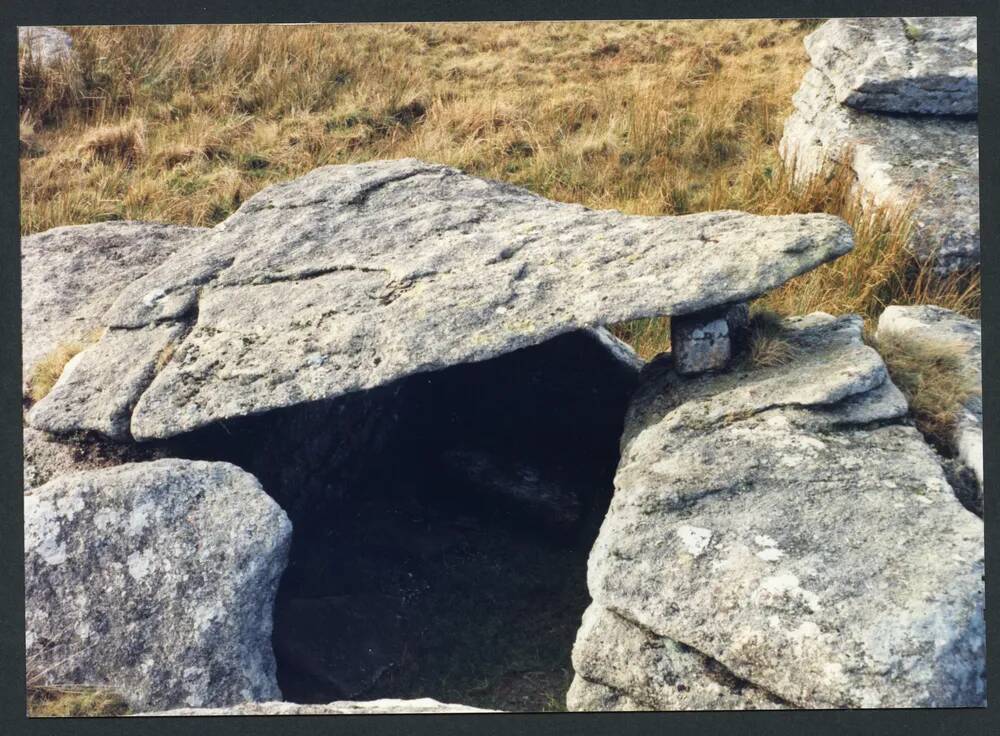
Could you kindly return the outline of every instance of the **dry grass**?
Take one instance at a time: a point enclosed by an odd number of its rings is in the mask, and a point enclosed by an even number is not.
[[[799,353],[799,349],[782,334],[781,315],[756,305],[751,316],[749,343],[746,350],[746,362],[749,367],[774,367],[787,364],[794,360]]]
[[[61,343],[33,366],[28,379],[28,396],[34,402],[39,401],[49,393],[62,374],[68,362],[89,345],[100,339],[103,330],[98,329],[90,333],[80,340],[72,340]]]
[[[58,380],[69,361],[84,349],[84,344],[78,340],[59,345],[33,366],[28,383],[28,394],[33,401],[38,402],[47,395]]]
[[[43,665],[43,658],[36,653],[28,656],[26,677],[27,695],[27,713],[29,717],[101,717],[126,715],[130,709],[123,697],[109,688],[101,686],[90,686],[67,684],[55,684],[48,682],[48,672],[53,665]],[[62,664],[61,660],[55,664]]]
[[[877,347],[885,362],[893,381],[906,397],[918,429],[941,449],[948,451],[950,436],[962,405],[970,398],[981,394],[981,387],[978,380],[964,369],[963,362],[966,348],[960,341],[952,344],[926,340],[911,334],[891,334],[880,337]]]
[[[764,298],[763,307],[785,314],[822,310],[861,313],[870,321],[887,303],[936,303],[975,316],[980,305],[978,272],[943,282],[912,261],[904,249],[909,223],[906,214],[863,207],[852,197],[850,172],[832,168],[803,184],[796,183],[776,152],[783,122],[808,63],[801,40],[816,21],[726,20],[576,23],[412,24],[336,26],[250,26],[94,27],[69,29],[78,53],[73,62],[47,71],[22,58],[20,97],[22,120],[30,122],[33,154],[22,153],[22,232],[30,234],[55,226],[125,218],[210,226],[223,220],[254,192],[322,165],[411,156],[521,185],[552,199],[652,216],[734,208],[762,214],[825,212],[841,215],[856,228],[855,252],[798,279]],[[669,347],[667,322],[661,318],[615,327],[646,358]],[[80,157],[81,141],[114,140],[108,130],[134,131],[117,137],[124,145],[95,146],[104,153]]]
[[[176,343],[171,342],[161,350],[154,365],[154,372],[159,373],[172,359],[176,350]]]
[[[144,125],[141,120],[136,119],[118,125],[104,126],[88,131],[77,149],[79,156],[86,162],[97,162],[114,165],[118,164],[127,168],[133,167],[145,153],[145,138]]]
[[[28,717],[100,717],[121,716],[129,713],[129,707],[126,701],[118,694],[106,688],[75,686],[42,686],[28,687]]]
[[[200,225],[215,224],[258,189],[325,164],[412,156],[523,185],[550,198],[647,214],[682,213],[716,207],[720,180],[737,177],[746,165],[776,168],[775,141],[807,60],[800,40],[810,24],[796,21],[677,21],[667,22],[446,24],[425,25],[92,27],[69,29],[79,57],[49,72],[22,59],[20,107],[40,123],[37,135],[47,155],[22,160],[22,232],[36,232],[58,225],[125,217]],[[87,169],[75,151],[78,143],[98,129],[119,127],[137,119],[144,123],[147,155],[126,161],[109,156]]]

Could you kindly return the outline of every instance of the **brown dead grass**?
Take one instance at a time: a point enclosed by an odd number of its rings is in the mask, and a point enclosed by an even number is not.
[[[83,350],[84,346],[82,342],[74,341],[61,344],[54,349],[36,364],[32,370],[29,380],[29,396],[35,402],[39,401],[47,395],[58,380],[68,362]]]
[[[58,225],[125,217],[200,225],[214,225],[258,189],[326,164],[412,156],[523,185],[549,198],[644,214],[682,213],[713,208],[718,178],[735,178],[745,165],[777,166],[773,145],[807,61],[801,42],[809,23],[767,20],[569,23],[423,24],[312,26],[71,27],[77,58],[48,72],[22,58],[20,107],[40,123],[38,135],[47,155],[22,161],[22,231],[37,232]],[[144,122],[146,155],[115,156],[116,146],[102,146],[101,165],[86,167],[73,153],[81,140],[137,120]],[[138,188],[149,196],[128,198]]]
[[[76,151],[84,161],[94,161],[113,165],[118,164],[127,168],[133,167],[145,153],[145,126],[141,120],[135,119],[118,125],[104,126],[88,131]]]
[[[799,350],[795,345],[782,335],[781,316],[774,312],[756,306],[751,315],[749,343],[746,352],[746,362],[749,367],[773,367],[791,363],[799,354]]]
[[[48,681],[48,675],[52,665],[44,665],[41,655],[28,655],[26,678],[27,702],[27,713],[29,717],[102,717],[126,715],[131,710],[123,697],[108,687],[67,684],[54,684]]]
[[[66,686],[41,686],[29,687],[27,710],[29,717],[109,717],[127,715],[130,711],[128,704],[120,695],[106,688],[64,685]]]
[[[962,406],[971,397],[981,395],[981,386],[976,377],[968,374],[962,361],[967,348],[960,342],[948,343],[927,340],[912,334],[889,334],[881,337],[876,344],[885,362],[893,381],[906,397],[918,429],[941,449],[949,448],[949,439]]]
[[[28,395],[32,402],[38,402],[49,393],[62,374],[68,362],[89,345],[100,339],[104,330],[98,329],[89,333],[80,340],[72,340],[61,343],[35,364],[32,368],[28,381]]]
[[[936,303],[978,317],[980,285],[978,271],[942,281],[915,263],[904,249],[909,226],[908,214],[865,207],[852,196],[850,172],[833,166],[805,183],[796,183],[776,152],[783,124],[808,62],[801,40],[817,21],[722,20],[536,23],[249,26],[92,27],[69,29],[78,53],[72,62],[47,71],[21,59],[20,110],[33,125],[32,154],[21,153],[22,233],[109,219],[137,219],[200,225],[216,225],[259,189],[323,165],[412,156],[520,185],[553,199],[649,216],[734,208],[762,214],[825,212],[842,216],[856,229],[856,251],[769,294],[761,305],[784,315],[812,311],[859,312],[870,322],[886,304]],[[668,323],[661,318],[616,326],[615,330],[647,358],[670,347]],[[76,153],[81,141],[90,155],[84,160]]]

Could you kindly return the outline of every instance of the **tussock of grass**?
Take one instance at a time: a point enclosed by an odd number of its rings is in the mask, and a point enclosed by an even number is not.
[[[132,120],[118,125],[100,127],[90,131],[85,135],[77,150],[83,158],[107,164],[120,164],[128,168],[133,167],[145,153],[145,126],[141,120]]]
[[[21,113],[19,120],[19,150],[22,155],[29,155],[35,151],[35,123],[30,112],[26,110]]]
[[[962,361],[967,348],[960,342],[949,343],[930,341],[913,334],[890,334],[881,336],[876,345],[885,362],[893,381],[906,397],[918,429],[939,448],[947,451],[951,434],[962,406],[968,399],[981,393],[979,382],[965,370]]]
[[[745,360],[748,367],[773,367],[791,363],[799,354],[799,349],[782,334],[780,315],[769,310],[756,308],[751,316],[749,341],[746,350]]]
[[[670,323],[668,318],[651,318],[631,321],[612,326],[611,331],[614,335],[631,346],[643,360],[650,360],[658,354],[669,350],[670,344]]]

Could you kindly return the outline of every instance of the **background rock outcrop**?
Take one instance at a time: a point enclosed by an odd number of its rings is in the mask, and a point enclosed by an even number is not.
[[[29,670],[44,683],[108,687],[122,694],[133,709],[231,705],[245,701],[280,699],[271,644],[272,609],[277,586],[287,558],[291,527],[286,515],[249,474],[227,463],[160,460],[65,475],[25,495],[26,646]]]
[[[124,422],[108,420],[121,407],[135,404],[129,429],[137,440],[167,437],[217,421],[375,387],[407,375],[489,358],[583,327],[660,314],[683,314],[754,297],[852,248],[851,229],[839,218],[820,214],[765,217],[726,211],[677,217],[641,217],[553,202],[511,185],[469,177],[454,169],[406,159],[324,168],[259,193],[196,243],[125,288],[103,319],[109,329],[99,344],[82,352],[76,375],[101,377],[110,373],[108,344],[129,332],[137,367],[157,364],[162,346],[154,331],[191,330],[173,341],[172,356],[146,387],[130,379],[107,394],[92,388],[59,386],[31,419],[36,427],[57,432],[92,429],[124,437]]]
[[[795,109],[786,121],[780,149],[787,163],[795,167],[797,177],[810,177],[826,162],[844,163],[854,172],[859,192],[876,205],[911,209],[914,226],[910,246],[921,260],[932,260],[940,273],[960,271],[980,264],[978,124],[974,117],[951,115],[966,108],[976,98],[975,19],[959,19],[962,32],[949,33],[947,19],[923,19],[924,41],[899,40],[906,18],[867,18],[830,20],[805,39],[812,64],[793,100]],[[960,82],[940,86],[934,65],[946,64],[949,57]],[[903,41],[916,49],[933,49],[934,62],[897,48]],[[871,111],[893,106],[936,115],[877,114]],[[858,56],[864,59],[860,68],[854,66]]]
[[[733,692],[706,689],[709,672],[691,676],[699,657],[745,686],[736,694],[745,708],[762,692],[797,707],[917,707],[982,705],[985,701],[982,521],[958,503],[934,453],[915,429],[905,424],[906,401],[889,379],[880,355],[861,341],[861,319],[817,314],[785,321],[775,339],[786,340],[796,357],[786,365],[738,369],[694,379],[678,378],[667,356],[647,365],[629,411],[613,501],[590,557],[587,582],[596,607],[615,615],[613,627],[693,651],[698,657],[659,659],[660,671],[651,675],[606,626],[588,636],[584,626],[573,654],[578,678],[621,691],[633,703],[675,702],[681,695],[663,684],[681,682],[700,693],[682,695],[702,707],[731,707]]]
[[[834,86],[836,102],[862,110],[884,112],[948,115],[969,115],[978,112],[977,25],[975,17],[883,17],[879,18],[833,18],[806,38],[805,45],[814,66],[823,70]]]

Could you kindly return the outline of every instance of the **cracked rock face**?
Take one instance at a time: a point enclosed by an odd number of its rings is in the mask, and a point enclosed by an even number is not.
[[[827,21],[805,39],[805,46],[814,67],[822,70],[833,84],[836,102],[861,110],[883,112],[958,115],[976,114],[978,109],[977,40],[976,17],[883,17],[879,18],[838,18]]]
[[[933,259],[939,272],[958,271],[980,264],[978,121],[941,117],[909,117],[866,114],[838,104],[834,86],[821,70],[810,68],[793,99],[794,109],[786,122],[780,148],[787,163],[796,165],[796,176],[807,177],[818,170],[825,160],[847,163],[854,172],[860,191],[875,204],[900,208],[911,206],[914,225],[911,246],[920,259]]]
[[[406,375],[489,358],[583,327],[660,314],[684,314],[754,297],[852,248],[851,230],[841,219],[825,215],[766,217],[727,211],[679,217],[641,217],[553,202],[511,185],[470,177],[454,169],[405,159],[317,169],[304,177],[262,191],[211,232],[123,290],[105,316],[108,342],[127,332],[146,333],[141,341],[152,344],[151,329],[190,330],[175,341],[172,357],[145,388],[129,381],[94,409],[80,387],[61,392],[32,421],[42,430],[107,429],[123,436],[124,429],[105,420],[117,407],[133,405],[130,433],[137,440],[167,437],[221,420],[375,387]],[[96,376],[107,373],[108,350],[86,349],[77,370]],[[70,415],[76,419],[53,423],[46,417]],[[140,361],[148,362],[152,349],[140,351]],[[53,404],[77,403],[65,411]]]
[[[21,238],[22,319],[23,379],[27,378],[36,363],[61,343],[83,340],[94,330],[103,328],[102,316],[118,295],[123,286],[142,276],[187,245],[194,236],[208,229],[128,221],[120,221],[57,228]]]
[[[881,338],[889,335],[907,337],[955,351],[961,356],[963,367],[975,384],[982,386],[982,365],[981,322],[940,307],[926,305],[922,306],[891,306],[885,309],[879,318],[877,336]],[[981,395],[974,395],[967,400],[959,413],[958,420],[950,442],[960,460],[974,472],[979,486],[979,495],[974,504],[981,513],[983,502],[982,494],[983,480],[983,411]]]
[[[783,337],[799,350],[790,364],[683,379],[676,374],[667,355],[646,366],[627,418],[614,498],[590,557],[587,581],[595,606],[619,617],[596,633],[581,632],[573,660],[580,665],[574,691],[622,695],[622,706],[678,702],[677,681],[699,691],[682,695],[698,707],[748,707],[758,690],[795,707],[915,707],[984,705],[983,522],[958,503],[935,455],[915,429],[902,422],[907,407],[876,352],[861,342],[861,319],[817,314],[784,322]],[[633,647],[613,627],[646,637],[667,650],[676,643],[711,662],[711,668],[698,677],[697,658],[660,657],[654,673],[640,671]],[[704,684],[711,671],[727,673],[741,688],[734,706],[732,690],[714,691]]]
[[[49,66],[70,60],[72,50],[72,39],[66,32],[54,27],[34,26],[18,27],[18,38],[19,46],[25,49],[32,59],[43,66]]]
[[[635,710],[779,709],[789,707],[787,703],[745,681],[738,680],[716,662],[681,644],[653,633],[596,604],[592,604],[584,614],[573,652],[573,665],[576,677],[567,697],[567,706],[570,711]]]
[[[249,474],[227,463],[161,460],[64,475],[24,496],[26,609],[26,644],[29,670],[44,673],[44,682],[108,686],[123,694],[134,709],[230,705],[250,700],[280,699],[271,644],[272,610],[277,587],[287,556],[292,528],[286,515]]]

